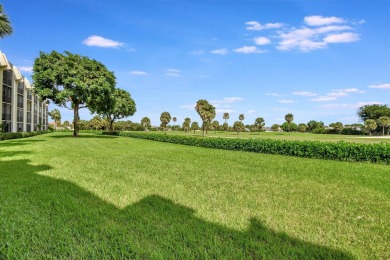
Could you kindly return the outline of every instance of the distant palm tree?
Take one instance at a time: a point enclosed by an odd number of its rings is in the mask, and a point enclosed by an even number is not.
[[[57,109],[53,109],[53,110],[48,113],[48,114],[54,122],[55,130],[60,125],[61,121],[61,114],[59,110]]]
[[[293,114],[289,113],[285,115],[285,120],[288,124],[288,129],[290,134],[290,124],[294,119],[294,118]]]
[[[144,129],[145,132],[148,128],[149,128],[151,123],[150,118],[146,117],[143,117],[141,120],[141,125]]]
[[[377,124],[375,120],[373,119],[368,119],[365,121],[365,125],[366,129],[368,129],[370,137],[372,135],[372,131],[376,129],[377,128]]]
[[[227,126],[223,128],[226,130],[224,131],[227,132],[228,126],[227,120],[229,119],[229,113],[225,112],[223,115],[223,119],[225,119],[224,127],[225,126]]]
[[[11,25],[11,23],[8,17],[3,11],[3,7],[0,3],[0,38],[3,38],[12,34],[13,33],[13,29]]]
[[[161,124],[163,125],[165,132],[166,135],[167,125],[170,121],[171,120],[171,116],[169,112],[163,112],[160,117]]]
[[[260,134],[260,132],[264,125],[264,119],[261,117],[259,117],[255,119],[255,126],[258,130],[258,134]]]
[[[177,120],[177,118],[175,117],[173,117],[172,120],[174,123],[173,129],[175,132],[175,124]]]
[[[382,125],[383,135],[384,136],[385,134],[385,128],[388,127],[389,127],[390,130],[390,117],[384,116],[383,116],[378,119],[378,123],[381,127]]]
[[[205,134],[205,131],[207,127],[215,117],[216,114],[215,107],[208,102],[207,100],[201,99],[197,101],[197,103],[195,109],[201,118],[203,122],[202,127],[202,135],[204,138]]]
[[[239,120],[242,122],[244,119],[244,114],[240,114],[239,116]]]

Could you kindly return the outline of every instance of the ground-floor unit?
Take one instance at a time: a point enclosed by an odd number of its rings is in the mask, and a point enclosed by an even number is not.
[[[27,78],[22,75],[18,68],[8,61],[4,53],[0,52],[0,99],[2,103],[0,110],[1,119],[0,124],[1,126],[0,131],[7,132],[28,132],[48,129],[48,105],[46,101],[41,101],[38,95],[34,94],[33,87]]]

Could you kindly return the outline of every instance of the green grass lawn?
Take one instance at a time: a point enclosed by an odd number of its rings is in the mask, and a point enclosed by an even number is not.
[[[243,259],[248,258],[296,259],[309,258],[335,258],[390,259],[389,245],[390,237],[390,167],[384,165],[330,161],[201,148],[120,137],[83,134],[78,138],[72,138],[70,133],[53,133],[35,137],[0,142],[0,258],[118,258],[122,257],[163,259],[176,258],[184,259],[215,258]]]
[[[316,141],[333,142],[342,141],[360,143],[378,143],[385,142],[390,143],[390,136],[378,136],[372,137],[364,135],[360,136],[354,135],[325,134],[314,134],[310,133],[290,132],[292,133],[284,132],[260,132],[260,134],[257,132],[242,132],[238,134],[235,132],[212,131],[208,131],[207,137],[215,137],[238,138],[249,138],[272,139],[295,140]],[[188,133],[181,131],[168,131],[167,134],[175,135],[176,134],[182,135],[202,136],[202,132],[198,130],[195,133],[192,131]],[[165,133],[161,131],[160,133]]]

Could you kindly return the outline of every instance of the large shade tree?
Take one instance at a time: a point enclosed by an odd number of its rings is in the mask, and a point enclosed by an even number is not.
[[[40,56],[35,59],[33,69],[34,73],[32,77],[34,82],[34,91],[43,99],[47,99],[62,107],[67,108],[74,111],[73,122],[74,127],[73,136],[78,136],[79,109],[83,108],[87,108],[93,113],[104,114],[112,109],[114,102],[114,92],[116,81],[114,74],[107,69],[102,63],[84,56],[82,56],[68,52],[60,53],[53,51],[49,53],[40,52]]]
[[[109,123],[109,131],[114,132],[113,125],[116,119],[117,120],[134,115],[136,111],[136,105],[134,101],[131,97],[130,93],[125,90],[117,88],[113,91],[114,104],[104,115],[105,117]]]
[[[53,109],[53,110],[48,113],[48,114],[54,122],[54,128],[57,129],[57,128],[61,123],[61,114],[59,110],[57,109]]]
[[[13,29],[11,25],[11,23],[8,17],[4,11],[3,12],[3,7],[0,3],[0,38],[3,38],[12,34],[13,33]]]
[[[171,116],[169,112],[163,112],[160,117],[161,124],[163,127],[166,135],[167,128],[167,124],[171,121]]]
[[[380,117],[385,116],[390,117],[390,108],[386,105],[374,104],[370,104],[372,105],[365,105],[359,108],[358,107],[357,113],[358,117],[363,121],[367,121],[365,120],[370,119],[378,120]]]
[[[202,126],[202,136],[205,136],[205,132],[206,128],[211,122],[215,117],[216,113],[215,107],[208,102],[207,100],[201,99],[197,101],[197,103],[195,109],[201,118],[203,123]]]

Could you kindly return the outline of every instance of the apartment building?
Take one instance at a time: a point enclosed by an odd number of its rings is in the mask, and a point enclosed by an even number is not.
[[[33,91],[33,87],[27,78],[22,76],[19,70],[8,61],[4,53],[0,52],[0,99],[2,102],[0,109],[2,132],[28,132],[48,129],[48,106],[47,102],[41,100]]]

